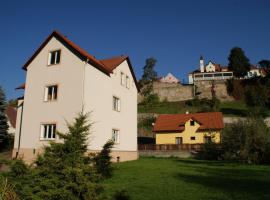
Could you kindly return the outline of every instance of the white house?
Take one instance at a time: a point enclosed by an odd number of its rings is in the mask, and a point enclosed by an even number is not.
[[[195,70],[188,75],[189,83],[190,84],[192,84],[197,81],[201,81],[218,80],[222,80],[229,79],[233,77],[233,72],[228,70],[228,68],[227,67],[223,67],[219,64],[214,63],[210,61],[205,66],[203,57],[201,55],[199,65],[199,70]]]
[[[188,74],[189,84],[192,84],[197,81],[201,81],[218,80],[224,80],[233,78],[234,76],[233,72],[228,69],[228,67],[217,64],[210,61],[205,66],[203,57],[201,55],[199,65],[199,71],[198,69],[193,71]],[[265,76],[265,71],[261,68],[257,67],[259,66],[250,65],[250,69],[245,77],[246,79],[258,76]]]
[[[165,83],[180,83],[180,82],[173,74],[169,73],[165,76],[160,78],[159,81]]]
[[[85,112],[91,112],[90,116],[90,120],[93,124],[89,141],[88,149],[95,152],[101,150],[104,143],[110,139],[114,139],[115,143],[112,154],[113,158],[122,161],[137,159],[138,155],[137,150],[137,98],[138,88],[136,78],[131,65],[130,59],[126,56],[121,56],[108,59],[100,60],[91,55],[74,43],[58,32],[54,30],[35,52],[22,68],[26,71],[26,80],[25,85],[20,86],[19,89],[25,89],[23,99],[19,99],[13,157],[21,157],[28,162],[32,161],[38,153],[42,151],[42,147],[52,140],[56,141],[60,141],[55,133],[56,131],[67,132],[66,121],[72,122],[77,115],[83,108]]]

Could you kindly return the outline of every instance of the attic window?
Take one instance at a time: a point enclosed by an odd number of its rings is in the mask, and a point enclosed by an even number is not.
[[[190,121],[190,126],[194,126],[195,125],[195,121],[193,120]]]
[[[49,54],[48,61],[48,65],[52,65],[59,64],[60,62],[61,50],[57,50],[55,51],[51,51]]]
[[[197,138],[193,137],[190,137],[191,140],[195,140]]]
[[[128,88],[129,90],[130,86],[130,81],[129,76],[126,76],[126,88]]]

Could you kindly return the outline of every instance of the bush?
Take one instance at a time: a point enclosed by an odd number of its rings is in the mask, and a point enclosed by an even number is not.
[[[0,176],[0,200],[19,200],[19,199],[14,189],[14,186],[10,183],[9,183],[8,179]]]
[[[112,176],[112,166],[111,160],[112,158],[110,154],[111,152],[112,146],[113,148],[114,142],[111,140],[110,139],[103,147],[103,148],[100,153],[96,155],[94,159],[95,163],[95,166],[98,173],[102,175],[102,177],[107,178]]]
[[[150,94],[144,97],[143,104],[152,106],[153,105],[160,102],[159,97],[157,94]]]
[[[11,171],[10,172],[13,177],[21,177],[25,175],[29,172],[29,169],[27,165],[25,164],[23,160],[19,159],[17,160],[16,160],[11,163],[11,168],[10,166]]]
[[[224,128],[222,139],[222,144],[224,151],[224,158],[228,160],[235,160],[242,161],[250,163],[270,163],[270,133],[269,129],[265,124],[263,120],[259,118],[250,118],[245,121],[239,121],[228,126]]]
[[[213,142],[208,142],[204,144],[202,148],[199,152],[197,156],[198,159],[209,160],[217,160],[221,159],[222,155],[221,151],[218,145],[219,144],[217,144]]]
[[[100,195],[103,189],[99,183],[101,180],[101,175],[111,173],[109,152],[110,154],[111,143],[106,143],[105,147],[101,153],[99,154],[98,165],[93,162],[93,158],[87,155],[87,150],[89,131],[91,126],[88,122],[86,114],[80,113],[73,124],[68,124],[68,132],[64,134],[60,133],[57,133],[59,137],[64,142],[57,143],[52,141],[49,146],[45,146],[43,154],[39,155],[33,166],[31,167],[26,166],[23,161],[17,159],[11,167],[11,171],[8,175],[16,187],[16,191],[21,199],[50,200],[95,200],[100,199]]]
[[[121,191],[116,191],[113,197],[113,200],[130,200],[131,199],[126,190],[119,190]]]

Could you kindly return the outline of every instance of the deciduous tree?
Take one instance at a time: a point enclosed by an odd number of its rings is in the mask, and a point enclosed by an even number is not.
[[[241,48],[237,47],[235,47],[231,49],[230,54],[228,58],[229,62],[229,66],[228,64],[229,69],[233,71],[235,76],[238,77],[244,77],[250,69],[250,65],[249,60],[246,56],[244,52]]]

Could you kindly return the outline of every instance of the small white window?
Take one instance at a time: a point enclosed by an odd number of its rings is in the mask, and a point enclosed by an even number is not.
[[[125,85],[125,76],[123,72],[121,72],[121,85]]]
[[[120,111],[120,99],[117,97],[113,96],[113,110],[118,111]]]
[[[130,86],[130,81],[129,76],[126,76],[126,88],[128,88],[129,90]]]
[[[48,65],[52,65],[59,64],[60,62],[61,50],[57,50],[55,51],[51,51],[49,54],[48,61]]]
[[[120,141],[119,130],[113,129],[112,132],[112,141],[117,144],[119,144]]]
[[[54,140],[56,137],[56,124],[42,124],[41,127],[41,131],[40,138],[43,140]]]
[[[44,101],[52,101],[57,99],[58,87],[57,85],[53,85],[45,87],[45,92]]]

